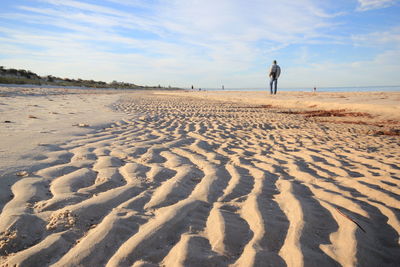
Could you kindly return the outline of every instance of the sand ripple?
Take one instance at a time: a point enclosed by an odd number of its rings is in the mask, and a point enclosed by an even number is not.
[[[127,119],[103,130],[52,148],[38,164],[41,168],[25,177],[15,177],[0,203],[0,253],[2,266],[143,266],[361,266],[400,266],[399,234],[400,230],[400,154],[398,137],[369,136],[365,125],[342,125],[323,123],[297,115],[280,113],[262,107],[160,95],[126,97],[114,107],[127,113]]]

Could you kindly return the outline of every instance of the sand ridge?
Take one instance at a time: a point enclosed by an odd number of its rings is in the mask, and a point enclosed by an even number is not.
[[[244,103],[193,98],[187,96],[151,94],[135,94],[125,97],[114,105],[116,109],[125,113],[127,118],[105,129],[90,133],[58,146],[50,146],[42,161],[51,163],[25,177],[16,177],[4,191],[8,198],[2,198],[0,204],[0,261],[4,267],[19,264],[23,266],[269,266],[397,266],[400,262],[400,204],[400,154],[398,137],[370,135],[368,125],[341,125],[315,122],[297,115],[286,114]]]

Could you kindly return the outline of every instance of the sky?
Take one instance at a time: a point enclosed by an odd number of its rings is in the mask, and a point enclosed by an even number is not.
[[[90,79],[109,82],[115,80],[144,85],[153,85],[206,88],[262,88],[268,85],[268,71],[273,60],[277,60],[282,70],[278,86],[287,88],[400,85],[400,0],[190,0],[1,0],[0,19],[0,66],[30,70],[40,75],[52,75],[60,77]]]

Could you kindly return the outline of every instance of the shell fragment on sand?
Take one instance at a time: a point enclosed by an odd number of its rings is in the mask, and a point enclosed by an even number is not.
[[[19,171],[21,172],[17,172],[16,175],[22,177],[30,176],[28,175],[30,174],[26,171]]]
[[[76,124],[72,125],[72,126],[83,127],[89,127],[89,124],[81,123]]]

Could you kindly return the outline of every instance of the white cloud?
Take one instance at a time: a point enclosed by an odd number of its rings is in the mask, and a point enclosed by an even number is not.
[[[340,63],[326,62],[316,63],[299,67],[291,67],[286,70],[285,74],[287,77],[285,86],[292,87],[312,86],[323,87],[327,86],[332,87],[367,86],[398,85],[399,83],[398,73],[400,73],[400,66],[397,59],[400,58],[400,49],[396,49],[392,50],[388,50],[377,55],[370,60],[358,61],[350,63],[346,62]]]
[[[233,0],[227,0],[213,1],[209,0],[197,1],[179,1],[163,0],[157,17],[164,21],[165,27],[169,30],[183,34],[189,37],[206,38],[207,40],[226,41],[230,41],[239,39],[242,41],[253,41],[261,39],[265,39],[280,42],[284,42],[296,40],[315,33],[317,29],[330,26],[325,19],[326,15],[318,8],[316,4],[308,0],[300,0],[295,2],[286,0],[278,1],[263,1],[257,0],[244,3],[243,1]]]
[[[356,34],[352,36],[352,39],[355,45],[360,46],[376,46],[378,45],[382,47],[383,46],[396,46],[400,48],[400,28],[399,26],[388,29],[387,31],[373,32],[366,34]]]
[[[358,0],[359,4],[358,10],[361,11],[365,11],[374,9],[385,8],[390,6],[394,4],[398,1],[396,0]]]

